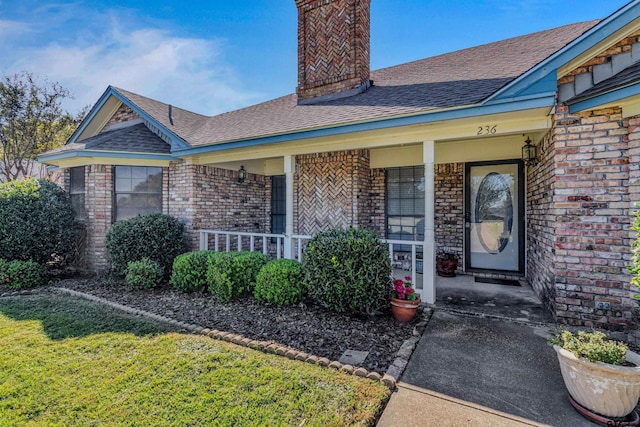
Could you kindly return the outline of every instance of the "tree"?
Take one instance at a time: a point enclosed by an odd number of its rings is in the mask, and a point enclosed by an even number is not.
[[[71,97],[70,92],[58,84],[45,81],[41,86],[30,72],[23,71],[17,74],[1,77],[0,82],[0,182],[13,180],[33,175],[38,165],[35,161],[38,154],[62,145],[71,135],[84,113],[74,117],[63,110],[60,104],[63,99]]]

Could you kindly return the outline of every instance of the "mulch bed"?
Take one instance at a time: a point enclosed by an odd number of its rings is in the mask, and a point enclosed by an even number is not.
[[[191,293],[182,293],[165,284],[150,290],[131,290],[124,283],[104,281],[99,279],[65,279],[57,282],[56,286],[83,292],[134,308],[199,326],[243,335],[251,339],[276,342],[313,355],[338,360],[346,349],[370,352],[362,366],[367,370],[384,373],[392,363],[403,342],[412,336],[422,333],[424,326],[415,324],[423,317],[418,315],[412,324],[404,325],[395,323],[389,311],[376,316],[360,316],[338,313],[311,304],[283,307],[262,304],[250,297],[226,303],[220,303],[209,294]]]

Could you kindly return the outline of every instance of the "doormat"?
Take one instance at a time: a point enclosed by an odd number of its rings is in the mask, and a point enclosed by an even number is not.
[[[503,279],[490,278],[482,277],[475,277],[475,282],[480,283],[485,283],[501,285],[512,286],[521,286],[519,282],[520,281],[515,280]]]

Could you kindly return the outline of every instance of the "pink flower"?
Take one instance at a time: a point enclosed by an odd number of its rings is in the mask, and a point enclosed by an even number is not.
[[[412,278],[409,276],[405,276],[405,280],[408,282],[411,282]]]
[[[394,282],[394,285],[399,286],[397,285],[402,285],[403,283],[404,282],[400,279],[396,279]]]

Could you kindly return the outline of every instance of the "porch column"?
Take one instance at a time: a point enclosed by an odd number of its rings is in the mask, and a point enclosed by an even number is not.
[[[287,155],[284,158],[284,166],[286,186],[286,210],[285,228],[284,251],[284,258],[289,259],[293,259],[292,237],[294,229],[293,212],[294,208],[293,193],[294,192],[293,185],[293,176],[295,164],[295,156]]]
[[[434,171],[435,157],[435,145],[434,141],[423,141],[423,154],[425,174],[425,208],[423,262],[423,292],[422,297],[423,301],[429,304],[435,303],[436,297],[435,247],[435,191],[434,187],[435,179]]]

